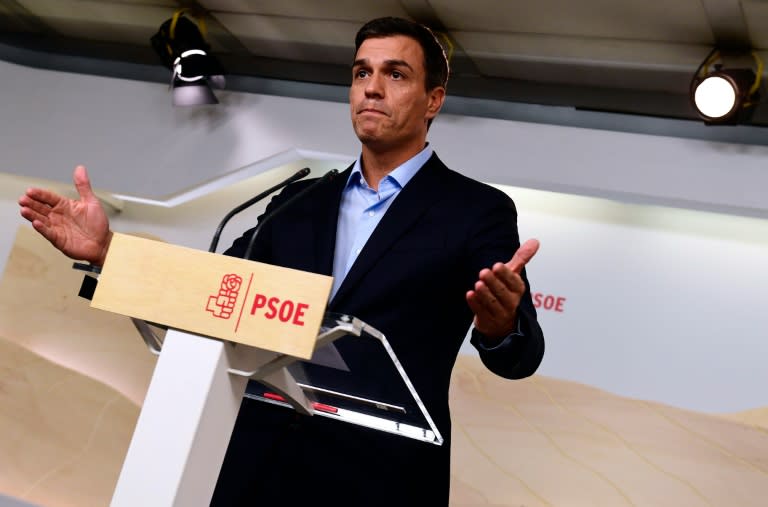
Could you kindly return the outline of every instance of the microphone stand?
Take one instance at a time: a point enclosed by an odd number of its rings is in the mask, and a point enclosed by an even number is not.
[[[250,258],[255,242],[257,236],[264,224],[274,217],[278,213],[288,207],[293,203],[299,200],[318,186],[334,178],[339,172],[337,169],[332,169],[327,173],[316,181],[312,183],[288,199],[277,208],[273,209],[271,213],[263,217],[257,225],[250,239],[245,253],[243,257],[245,259],[250,259]]]
[[[219,239],[225,225],[233,216],[256,203],[274,192],[298,180],[307,176],[310,172],[310,168],[303,168],[285,180],[277,184],[252,198],[233,209],[224,217],[218,226],[214,235],[208,251],[213,254],[218,246]]]

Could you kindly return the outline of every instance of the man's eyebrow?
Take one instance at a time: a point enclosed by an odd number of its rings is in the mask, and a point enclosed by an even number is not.
[[[390,60],[385,60],[384,64],[389,67],[405,67],[411,70],[413,70],[412,66],[408,62],[404,60],[396,59],[388,59]],[[352,67],[365,66],[370,65],[369,61],[366,57],[365,59],[358,59],[354,61]]]
[[[410,70],[414,70],[411,66],[407,61],[403,60],[391,59],[392,60],[387,60],[386,59],[385,64],[390,67],[405,67],[409,69]]]

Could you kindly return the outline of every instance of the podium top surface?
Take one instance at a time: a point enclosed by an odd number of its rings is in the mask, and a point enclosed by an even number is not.
[[[196,250],[132,236],[115,233],[90,306],[185,331],[226,340],[307,359],[312,355],[332,285],[331,277]]]

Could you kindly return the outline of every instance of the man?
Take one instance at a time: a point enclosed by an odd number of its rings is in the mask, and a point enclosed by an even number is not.
[[[450,424],[448,393],[451,370],[467,329],[474,321],[472,342],[491,371],[511,379],[531,376],[542,360],[544,345],[523,268],[539,248],[535,239],[519,245],[514,204],[501,192],[453,172],[443,165],[426,142],[427,129],[443,105],[449,68],[441,47],[428,28],[402,19],[384,18],[368,22],[357,34],[350,92],[350,110],[353,127],[362,144],[361,158],[337,178],[281,212],[261,230],[251,258],[261,261],[335,276],[328,310],[353,315],[384,332],[447,443],[441,447],[319,417],[302,417],[289,410],[246,399],[241,409],[214,496],[213,506],[295,504],[316,501],[338,505],[448,505]],[[92,192],[84,168],[78,166],[73,179],[82,199],[74,201],[34,188],[20,198],[21,213],[44,236],[67,255],[101,265],[112,237],[107,220]],[[307,185],[304,181],[290,186],[272,201],[266,213]],[[225,253],[243,256],[250,230]]]

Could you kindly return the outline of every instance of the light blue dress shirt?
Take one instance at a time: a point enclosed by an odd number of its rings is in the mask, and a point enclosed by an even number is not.
[[[392,171],[380,181],[378,191],[371,188],[366,181],[361,170],[361,157],[357,159],[343,191],[337,225],[337,231],[333,267],[333,282],[331,299],[334,297],[344,279],[376,227],[392,203],[400,192],[432,155],[433,151],[428,144],[422,151]]]
[[[434,153],[428,144],[422,151],[395,169],[380,181],[378,192],[370,187],[362,174],[360,156],[356,161],[342,194],[338,222],[333,267],[333,283],[330,299],[333,299],[347,274],[378,224],[398,194]],[[478,334],[475,343],[477,347],[488,351],[508,347],[518,337],[523,336],[520,327],[520,319],[518,315],[515,326],[516,330],[506,337],[497,345],[488,347],[483,344],[482,336]]]

